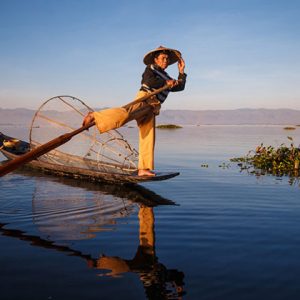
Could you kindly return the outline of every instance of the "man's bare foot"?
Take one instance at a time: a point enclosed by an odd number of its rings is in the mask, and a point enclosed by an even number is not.
[[[138,176],[155,176],[155,173],[147,169],[140,169],[142,170],[138,170]]]
[[[90,123],[94,121],[94,119],[93,112],[89,112],[85,117],[83,121],[82,126],[85,126]]]

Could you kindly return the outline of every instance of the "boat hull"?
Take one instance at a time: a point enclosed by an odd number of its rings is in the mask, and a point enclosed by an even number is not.
[[[117,184],[135,184],[145,182],[166,180],[174,177],[179,175],[179,172],[156,172],[156,176],[137,176],[136,172],[131,174],[125,174],[109,172],[103,172],[70,166],[66,166],[58,164],[46,162],[39,160],[33,160],[25,165],[24,168],[28,168],[40,171],[47,174],[51,174],[57,176],[73,178],[81,180],[85,180],[95,182],[103,182]],[[0,150],[5,157],[9,160],[12,160],[29,151],[29,144],[24,141],[20,141],[18,149],[10,148],[3,146]],[[2,145],[4,140],[11,140],[15,138],[0,133],[0,145]]]

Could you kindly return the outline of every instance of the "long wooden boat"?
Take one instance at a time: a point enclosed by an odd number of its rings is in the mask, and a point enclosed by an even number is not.
[[[58,176],[66,177],[95,182],[104,182],[116,184],[134,184],[151,181],[160,181],[169,179],[179,175],[179,172],[157,172],[155,176],[137,176],[137,172],[120,173],[117,169],[114,171],[114,166],[112,165],[108,168],[109,172],[98,171],[91,168],[80,168],[78,165],[96,166],[98,162],[90,159],[79,157],[81,156],[70,155],[56,150],[55,156],[60,158],[60,164],[56,162],[43,161],[42,159],[32,161],[26,164],[23,168],[28,168],[38,170],[44,173],[51,174]],[[15,159],[21,155],[27,153],[30,149],[30,144],[27,142],[13,138],[0,132],[0,150],[5,157],[9,160]],[[68,165],[64,165],[63,161],[68,161]],[[70,162],[74,162],[75,163],[70,165]]]

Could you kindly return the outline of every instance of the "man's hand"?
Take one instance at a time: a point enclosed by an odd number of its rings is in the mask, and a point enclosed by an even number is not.
[[[172,79],[173,80],[167,80],[166,83],[170,88],[172,88],[178,85],[180,83],[176,80]]]
[[[178,67],[179,73],[183,74],[184,72],[185,67],[185,63],[182,57],[178,62]]]

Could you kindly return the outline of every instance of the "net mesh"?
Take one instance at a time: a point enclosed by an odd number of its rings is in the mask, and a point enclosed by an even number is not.
[[[116,130],[112,130],[108,132],[100,134],[95,125],[88,130],[75,136],[68,142],[40,157],[40,161],[72,167],[82,168],[97,171],[115,173],[130,174],[137,170],[138,153],[124,138],[122,134]],[[50,99],[40,106],[32,121],[30,133],[30,139],[31,149],[39,146],[63,134],[73,131],[81,126],[84,117],[88,112],[93,110],[79,99],[71,96],[58,96]]]

